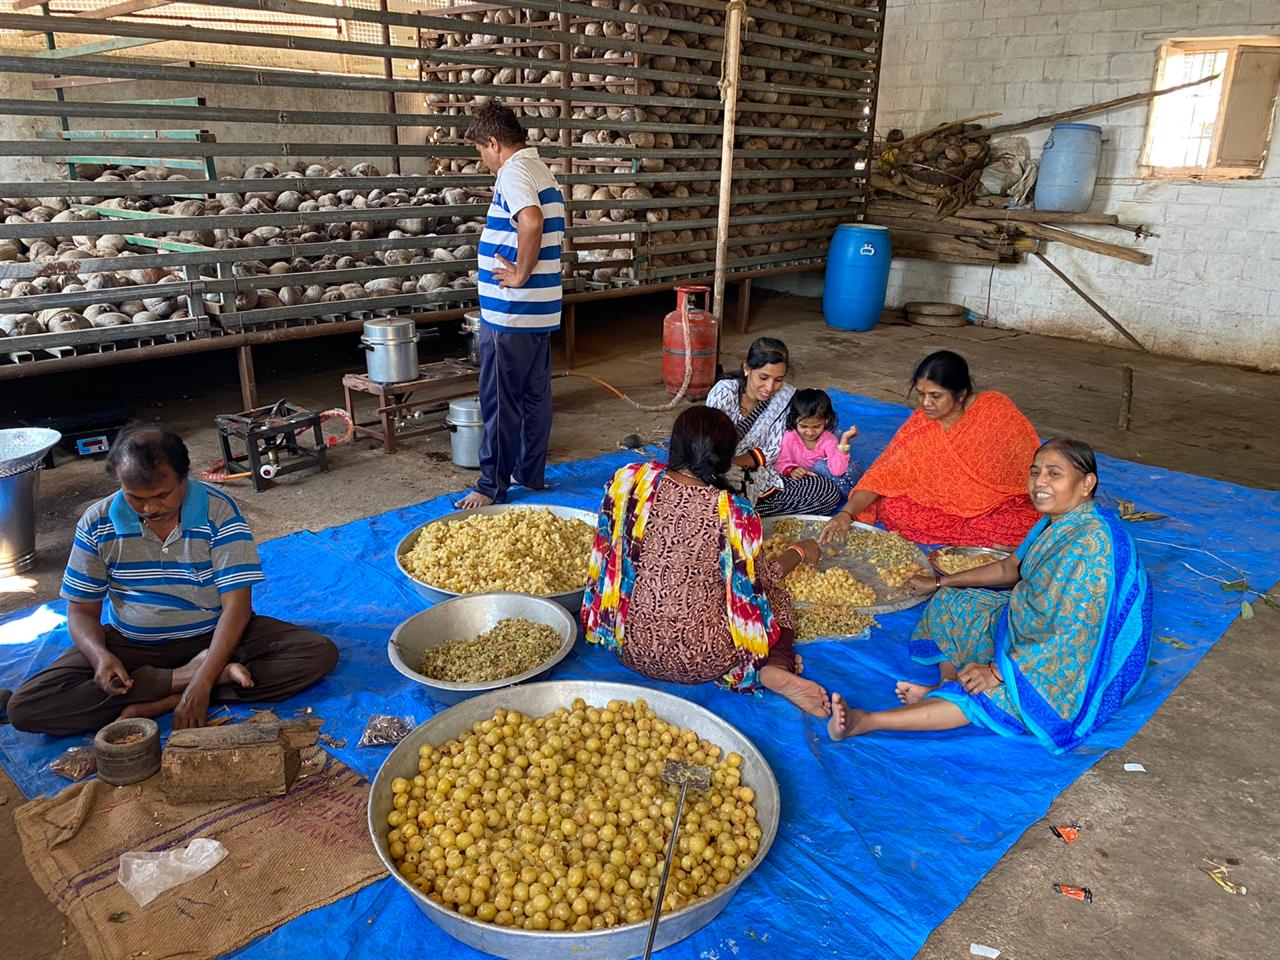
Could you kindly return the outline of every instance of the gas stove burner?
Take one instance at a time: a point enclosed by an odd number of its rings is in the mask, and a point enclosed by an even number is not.
[[[223,457],[229,472],[233,471],[235,465],[246,468],[256,492],[263,492],[275,477],[305,469],[317,468],[322,471],[328,470],[321,414],[283,399],[274,404],[234,414],[217,415],[216,420]],[[297,440],[308,432],[312,432],[313,446],[301,446]],[[237,439],[245,452],[237,454],[232,451],[232,438]]]

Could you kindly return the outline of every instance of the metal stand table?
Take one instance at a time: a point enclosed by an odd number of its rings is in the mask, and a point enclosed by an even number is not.
[[[433,415],[446,412],[450,400],[476,394],[479,369],[461,360],[445,360],[421,365],[418,378],[397,383],[379,383],[360,373],[345,374],[342,381],[347,412],[351,415],[355,436],[380,440],[386,453],[395,453],[399,441],[430,434],[446,429],[442,419],[436,419]],[[356,404],[361,393],[376,398],[377,404],[373,418],[360,421],[356,415]]]

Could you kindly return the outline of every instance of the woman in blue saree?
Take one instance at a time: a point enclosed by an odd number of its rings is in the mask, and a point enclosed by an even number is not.
[[[960,574],[912,580],[911,591],[934,594],[912,638],[911,653],[915,661],[939,664],[939,683],[930,686],[902,681],[896,687],[902,707],[873,713],[854,709],[835,693],[829,732],[834,741],[878,730],[913,731],[947,730],[974,724],[1005,736],[1031,735],[1054,754],[1074,748],[1114,713],[1140,682],[1150,653],[1151,589],[1134,545],[1118,517],[1096,504],[1097,470],[1094,452],[1081,441],[1054,439],[1039,448],[1029,472],[1028,493],[1042,517],[1013,556]]]

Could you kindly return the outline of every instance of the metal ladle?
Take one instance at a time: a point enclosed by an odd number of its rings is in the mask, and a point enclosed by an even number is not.
[[[644,960],[650,960],[659,921],[679,832],[683,808],[689,787],[701,792],[707,792],[711,786],[711,774],[709,768],[667,758],[661,777],[663,782],[680,786],[680,791],[653,913],[650,923],[646,944],[643,956]]]

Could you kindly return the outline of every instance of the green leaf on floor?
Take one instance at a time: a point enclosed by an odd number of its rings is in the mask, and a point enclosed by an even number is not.
[[[1244,592],[1248,590],[1249,586],[1246,580],[1241,579],[1236,581],[1222,584],[1222,590],[1232,592]]]
[[[1163,636],[1158,638],[1160,642],[1164,643],[1178,650],[1190,650],[1192,646],[1176,638]]]
[[[1254,616],[1254,612],[1251,604],[1246,600],[1241,602],[1241,620],[1251,620]]]

